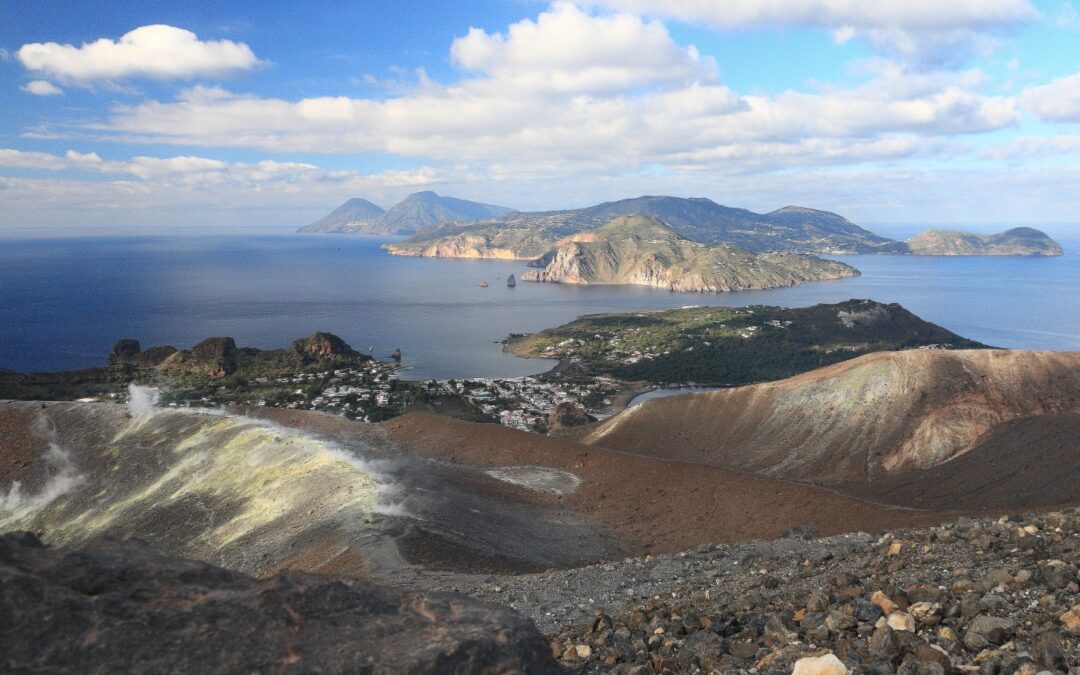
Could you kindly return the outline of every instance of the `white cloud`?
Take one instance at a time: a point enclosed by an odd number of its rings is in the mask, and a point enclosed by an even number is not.
[[[938,0],[882,0],[875,2],[860,0],[726,0],[722,3],[711,0],[600,0],[600,4],[619,10],[649,15],[665,16],[686,21],[701,21],[722,28],[771,25],[802,25],[828,27],[850,26],[854,28],[949,29],[965,27],[989,27],[1032,20],[1038,15],[1029,0],[951,0],[945,3]]]
[[[458,83],[434,82],[421,70],[390,97],[330,96],[291,100],[232,93],[220,87],[197,85],[181,92],[175,100],[115,106],[105,119],[73,128],[35,128],[35,138],[75,133],[125,143],[160,143],[192,146],[253,148],[270,152],[383,153],[429,162],[465,164],[480,173],[517,171],[534,176],[586,170],[630,172],[658,164],[679,171],[720,164],[727,170],[771,170],[792,162],[862,162],[909,156],[922,147],[944,147],[924,140],[945,135],[979,133],[1014,125],[1019,120],[1014,98],[981,94],[985,84],[979,71],[918,72],[892,62],[864,63],[865,82],[853,87],[743,95],[718,82],[716,64],[675,40],[661,23],[622,13],[590,12],[560,1],[531,20],[518,21],[501,34],[472,29],[451,44],[450,59],[466,73]]]
[[[19,168],[54,172],[73,171],[86,171],[99,174],[125,174],[147,182],[196,184],[229,183],[248,186],[322,183],[340,185],[358,185],[377,186],[381,188],[426,185],[438,182],[443,178],[441,173],[429,167],[422,167],[412,170],[393,170],[367,175],[352,171],[330,171],[309,163],[266,160],[252,163],[236,162],[232,163],[210,158],[195,156],[154,157],[136,156],[124,161],[104,160],[96,153],[80,153],[71,149],[62,155],[5,148],[0,148],[0,168]]]
[[[667,30],[661,23],[626,14],[595,17],[567,2],[558,2],[534,21],[526,19],[510,26],[506,34],[490,34],[478,28],[471,28],[465,36],[454,40],[450,52],[454,63],[466,69],[480,72],[500,83],[508,83],[534,91],[547,89],[563,92],[596,92],[634,90],[655,84],[715,78],[717,69],[711,60],[702,59],[694,47],[683,48],[674,42]]]
[[[385,153],[447,161],[492,162],[572,171],[585,165],[628,171],[653,163],[683,162],[688,157],[751,157],[758,144],[771,156],[785,143],[793,152],[828,140],[833,158],[840,155],[838,146],[848,142],[859,147],[896,148],[896,136],[930,137],[991,131],[1015,124],[1019,119],[1014,98],[977,93],[982,80],[977,70],[942,75],[911,73],[897,67],[884,67],[863,85],[812,92],[787,91],[771,96],[741,95],[720,84],[695,82],[642,92],[552,94],[543,83],[508,91],[498,78],[480,78],[453,87],[426,83],[405,96],[384,100],[330,97],[293,101],[226,95],[222,90],[186,92],[175,102],[150,102],[118,109],[96,130],[115,140],[330,153]],[[856,162],[860,153],[848,154]]]
[[[30,169],[31,175],[0,177],[0,228],[79,224],[94,226],[139,225],[149,222],[173,225],[190,224],[192,213],[199,213],[199,223],[293,225],[305,224],[346,198],[359,195],[385,203],[394,203],[406,193],[443,184],[448,179],[445,171],[426,166],[367,174],[349,170],[328,170],[309,163],[266,160],[248,163],[193,156],[158,157],[138,156],[125,160],[104,160],[96,154],[70,151],[60,154],[0,148],[0,169]],[[458,184],[467,179],[467,174],[457,173]]]
[[[859,223],[887,222],[932,223],[1022,223],[1037,217],[1044,222],[1074,222],[1076,184],[1080,184],[1080,167],[1039,168],[989,166],[979,169],[964,166],[952,169],[819,167],[797,171],[750,174],[712,171],[623,175],[582,173],[535,178],[514,173],[504,176],[471,176],[426,170],[382,173],[348,179],[249,183],[225,180],[214,183],[131,179],[91,180],[55,177],[0,177],[0,235],[4,228],[59,226],[143,226],[148,222],[181,228],[193,223],[192,213],[204,225],[304,225],[350,196],[362,196],[387,206],[408,193],[437,183],[439,192],[527,209],[545,209],[578,206],[644,194],[667,194],[708,197],[725,204],[764,212],[792,203],[839,212]]]
[[[859,36],[881,52],[920,65],[960,64],[968,55],[985,53],[997,46],[990,34],[1036,19],[1038,13],[1028,0],[879,0],[592,0],[596,4],[618,10],[707,24],[720,29],[793,25],[817,27],[831,31],[837,42],[842,43]]]
[[[192,31],[161,24],[139,27],[114,40],[104,38],[78,46],[53,42],[24,44],[14,55],[27,70],[65,83],[88,84],[99,82],[113,82],[134,77],[145,77],[155,79],[185,79],[251,69],[260,63],[247,44],[224,40],[201,41]]]
[[[1055,79],[1045,85],[1030,87],[1024,90],[1021,96],[1022,103],[1027,110],[1042,120],[1052,122],[1080,122],[1080,72],[1072,75]]]
[[[21,87],[22,90],[35,95],[42,96],[49,96],[62,95],[63,91],[48,81],[40,80],[34,80]]]
[[[1080,136],[1067,134],[1052,136],[1020,136],[1006,143],[984,150],[981,156],[989,160],[1017,161],[1037,157],[1046,157],[1058,155],[1072,155],[1080,151]]]

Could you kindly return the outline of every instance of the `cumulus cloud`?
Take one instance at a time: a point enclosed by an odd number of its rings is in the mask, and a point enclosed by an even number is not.
[[[40,96],[49,96],[62,95],[63,91],[48,81],[40,80],[34,80],[21,87],[23,91]]]
[[[962,62],[966,56],[990,51],[997,44],[990,34],[1036,19],[1038,13],[1028,0],[885,0],[878,2],[859,0],[727,0],[720,2],[709,0],[593,0],[593,4],[609,7],[617,10],[707,24],[722,29],[784,25],[811,26],[829,30],[838,42],[842,43],[859,36],[880,51],[919,65],[938,65]]]
[[[139,27],[114,40],[105,38],[78,46],[53,42],[25,44],[15,52],[15,57],[29,71],[64,83],[81,84],[118,81],[134,77],[168,80],[221,74],[254,68],[260,63],[248,45],[227,40],[200,40],[195,33],[176,27],[158,24]]]
[[[980,93],[984,83],[978,71],[925,72],[884,61],[864,71],[869,79],[857,86],[751,95],[738,93],[719,81],[715,63],[676,41],[660,22],[617,11],[586,11],[573,4],[559,1],[533,19],[518,21],[501,33],[472,29],[451,43],[449,54],[464,76],[449,85],[431,80],[420,70],[414,83],[390,97],[325,96],[292,100],[234,93],[217,86],[198,85],[180,92],[174,100],[151,100],[113,107],[107,118],[84,126],[78,133],[89,133],[102,140],[259,149],[273,152],[384,153],[430,162],[475,164],[481,173],[518,171],[532,176],[587,169],[629,172],[657,164],[683,171],[709,165],[767,171],[794,162],[878,161],[919,152],[918,141],[945,135],[983,133],[1017,123],[1016,99]],[[860,5],[849,7],[848,19],[859,14],[867,26],[874,11]],[[732,7],[760,13],[762,9],[736,2]],[[908,17],[904,26],[931,20]],[[54,127],[37,133],[64,133]]]
[[[774,157],[783,145],[810,153],[817,142],[828,141],[834,157],[844,142],[854,148],[875,148],[875,158],[887,147],[906,155],[907,143],[896,143],[897,136],[927,137],[986,132],[1016,124],[1019,118],[1014,98],[977,93],[982,78],[976,70],[944,75],[909,73],[900,68],[883,68],[862,85],[811,92],[785,91],[771,96],[741,95],[718,83],[692,82],[644,92],[552,95],[543,84],[536,90],[522,87],[509,96],[490,77],[454,86],[428,84],[398,98],[384,100],[330,97],[293,101],[190,91],[171,102],[153,101],[116,109],[99,131],[116,140],[334,153],[385,153],[447,161],[458,160],[551,167],[553,171],[588,167],[631,170],[642,165],[752,156],[757,148]],[[847,154],[855,162],[861,153],[853,151]]]
[[[711,60],[702,58],[693,46],[684,48],[675,43],[662,23],[627,14],[595,17],[566,2],[558,2],[534,20],[524,20],[512,25],[505,34],[491,34],[477,28],[471,28],[466,35],[453,41],[450,52],[454,63],[466,69],[480,72],[501,83],[510,83],[536,91],[547,89],[564,92],[598,92],[631,90],[656,84],[716,78],[716,66]]]
[[[1026,88],[1020,97],[1025,108],[1041,120],[1052,122],[1080,122],[1080,72],[1069,76],[1055,79],[1044,85]]]

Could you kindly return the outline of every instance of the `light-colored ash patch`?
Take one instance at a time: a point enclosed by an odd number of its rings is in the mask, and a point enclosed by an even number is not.
[[[573,494],[581,483],[581,479],[576,475],[566,471],[536,466],[510,466],[485,470],[486,474],[496,479],[524,487],[531,490],[552,492],[562,495]]]

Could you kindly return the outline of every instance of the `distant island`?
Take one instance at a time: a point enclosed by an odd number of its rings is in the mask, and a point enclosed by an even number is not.
[[[1063,254],[1062,247],[1042,231],[1028,227],[1018,227],[996,234],[984,235],[948,230],[929,230],[896,245],[895,249],[886,252],[928,256],[1059,256]]]
[[[764,214],[719,204],[709,199],[662,196],[646,196],[603,203],[583,208],[555,211],[529,212],[448,197],[428,191],[412,194],[387,211],[364,199],[351,199],[320,220],[301,228],[299,232],[395,235],[410,235],[405,239],[382,246],[393,255],[450,258],[482,258],[534,261],[549,254],[569,237],[599,228],[621,216],[648,216],[657,218],[681,237],[704,245],[729,244],[752,253],[787,253],[831,255],[889,254],[894,255],[986,255],[1061,256],[1062,248],[1041,230],[1022,226],[998,234],[984,235],[944,230],[929,230],[904,242],[882,237],[836,213],[791,205]]]
[[[752,253],[730,244],[706,245],[683,237],[656,216],[620,216],[597,229],[573,235],[557,243],[553,249],[532,264],[538,268],[522,275],[522,281],[552,282],[575,284],[628,284],[652,286],[680,292],[720,292],[790,286],[807,281],[858,276],[857,270],[845,264],[808,255],[791,253]]]
[[[437,224],[448,222],[466,222],[495,217],[511,212],[509,208],[442,196],[430,191],[413,193],[387,211],[365,199],[355,198],[347,201],[325,217],[300,229],[303,233],[339,233],[396,235],[413,234]]]

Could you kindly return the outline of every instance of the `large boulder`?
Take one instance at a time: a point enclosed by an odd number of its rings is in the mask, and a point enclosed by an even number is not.
[[[359,581],[290,573],[262,580],[206,564],[164,556],[139,543],[102,540],[81,550],[45,547],[30,533],[0,536],[0,639],[0,672],[289,672],[438,673],[558,673],[547,644],[532,622],[511,610],[453,594],[396,591]]]

